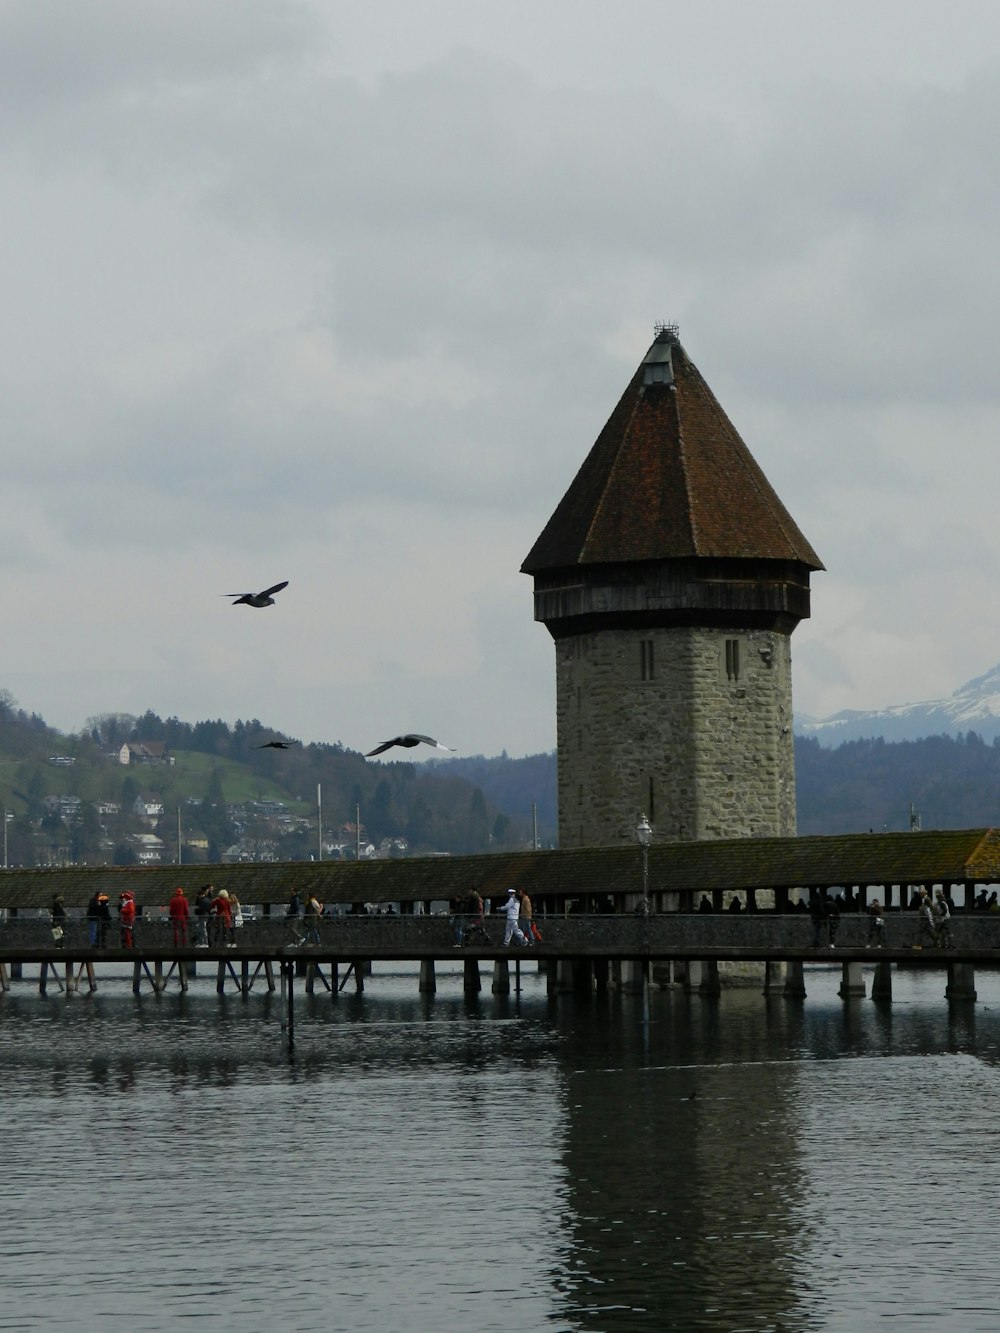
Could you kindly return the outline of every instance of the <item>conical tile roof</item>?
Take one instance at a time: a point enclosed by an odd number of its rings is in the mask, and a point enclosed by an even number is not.
[[[572,483],[523,564],[523,573],[597,563],[700,558],[797,561],[815,571],[824,568],[674,333],[659,334]]]

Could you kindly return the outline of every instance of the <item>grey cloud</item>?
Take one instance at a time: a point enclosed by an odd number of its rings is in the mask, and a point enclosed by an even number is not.
[[[10,121],[63,112],[75,114],[84,102],[113,100],[127,93],[140,97],[158,96],[158,85],[183,86],[226,76],[233,77],[272,69],[278,61],[307,52],[324,31],[316,14],[306,5],[288,0],[240,0],[239,5],[204,4],[201,0],[88,0],[84,5],[75,0],[6,0],[0,11],[0,105]]]

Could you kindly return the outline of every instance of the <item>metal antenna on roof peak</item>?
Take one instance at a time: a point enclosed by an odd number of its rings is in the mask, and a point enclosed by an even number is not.
[[[673,323],[658,322],[654,324],[654,339],[657,341],[666,341],[669,339],[677,339],[679,334],[679,324]]]

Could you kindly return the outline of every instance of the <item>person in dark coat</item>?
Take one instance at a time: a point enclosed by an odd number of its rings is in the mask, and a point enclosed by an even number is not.
[[[195,943],[197,947],[208,947],[209,942],[208,933],[209,919],[212,913],[212,884],[205,884],[199,889],[195,904]]]
[[[64,940],[67,921],[67,916],[62,895],[55,895],[52,900],[50,911],[51,926],[53,942],[58,949],[64,947]]]
[[[96,947],[100,949],[106,948],[108,934],[112,921],[112,914],[109,896],[100,892],[97,896],[98,920],[98,940]]]
[[[297,892],[293,890],[286,909],[286,916],[292,936],[292,944],[297,945],[302,943],[303,938],[302,927],[299,919],[303,909],[301,899]]]
[[[810,916],[813,927],[813,939],[812,944],[814,948],[820,948],[825,943],[829,944],[829,910],[828,903],[825,893],[817,892],[810,897]]]
[[[88,903],[86,910],[86,917],[88,929],[88,941],[91,947],[97,947],[100,936],[100,929],[101,907],[100,901],[101,895],[99,891],[95,891]]]

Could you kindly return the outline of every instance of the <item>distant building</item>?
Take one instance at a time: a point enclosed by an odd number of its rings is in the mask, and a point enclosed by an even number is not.
[[[129,741],[125,743],[115,752],[119,763],[123,765],[138,764],[161,764],[174,765],[174,757],[169,754],[165,743],[152,741],[142,742]]]
[[[151,834],[140,834],[132,837],[130,841],[135,850],[139,863],[144,865],[149,864],[156,864],[162,862],[165,845],[161,839]]]
[[[155,823],[164,815],[164,807],[162,802],[145,797],[140,794],[134,799],[132,807],[133,813],[140,817],[151,821]]]
[[[73,819],[78,812],[82,803],[80,798],[73,796],[61,795],[59,796],[48,796],[42,799],[42,804],[48,813],[58,814],[60,818],[66,821]]]

